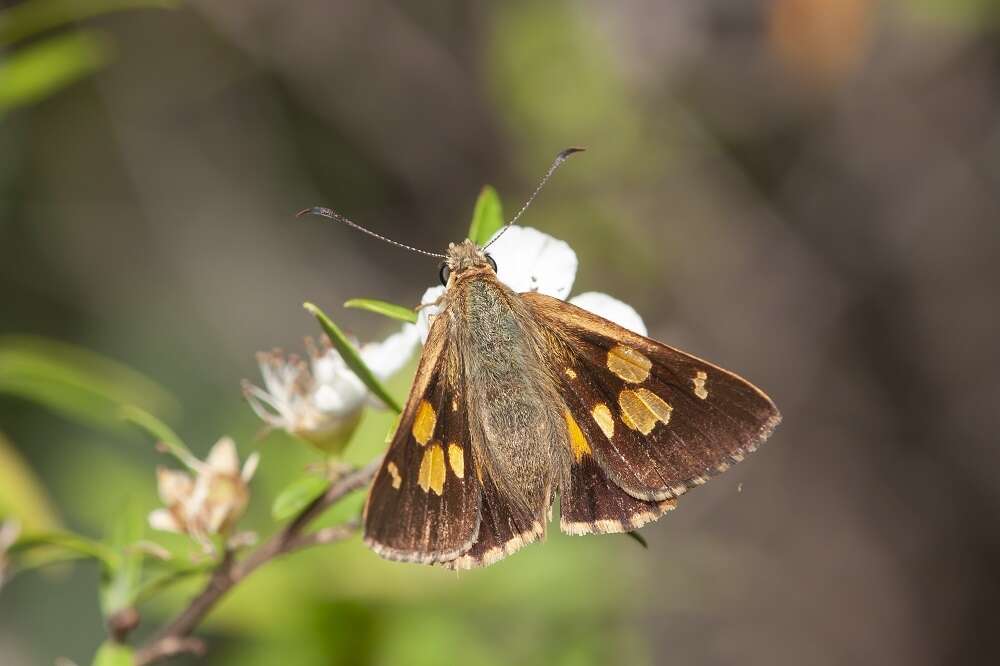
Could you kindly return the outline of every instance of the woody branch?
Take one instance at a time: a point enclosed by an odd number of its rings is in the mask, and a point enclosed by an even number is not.
[[[283,528],[244,559],[238,561],[231,551],[227,552],[203,589],[183,610],[135,654],[135,665],[140,666],[154,663],[169,656],[184,652],[200,653],[204,651],[204,643],[191,637],[192,633],[216,605],[229,591],[261,566],[278,557],[310,546],[333,543],[350,537],[359,527],[359,521],[355,519],[342,524],[310,532],[305,531],[320,515],[347,495],[369,484],[379,467],[381,460],[377,459],[332,483],[324,493],[305,508]]]

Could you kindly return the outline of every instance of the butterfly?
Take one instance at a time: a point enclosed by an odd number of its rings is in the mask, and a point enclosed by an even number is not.
[[[673,510],[679,496],[740,461],[759,446],[780,422],[780,413],[767,395],[746,380],[701,359],[638,334],[557,298],[533,292],[516,293],[498,280],[496,263],[484,248],[467,240],[451,244],[444,255],[411,249],[443,258],[439,277],[446,288],[432,321],[408,400],[368,494],[363,517],[365,543],[380,556],[392,560],[466,569],[489,565],[545,537],[555,497],[560,501],[559,529],[573,535],[630,532]],[[561,152],[531,197],[506,227],[516,222],[558,166],[578,148]],[[302,211],[336,219],[398,245],[323,207]]]

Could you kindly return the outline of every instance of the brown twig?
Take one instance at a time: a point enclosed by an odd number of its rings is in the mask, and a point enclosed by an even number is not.
[[[203,589],[182,612],[158,632],[156,636],[135,653],[135,666],[144,666],[180,652],[202,652],[204,644],[188,637],[228,591],[262,565],[280,556],[311,546],[331,543],[348,538],[359,528],[359,521],[355,520],[307,534],[304,530],[327,509],[348,494],[367,485],[378,470],[381,460],[377,459],[367,465],[333,482],[323,494],[306,507],[287,525],[243,560],[237,560],[231,551],[227,552]]]

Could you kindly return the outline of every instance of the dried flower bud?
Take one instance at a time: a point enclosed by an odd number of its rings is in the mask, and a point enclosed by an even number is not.
[[[215,444],[204,462],[199,461],[194,478],[187,473],[162,467],[157,468],[158,493],[165,506],[152,512],[148,521],[154,529],[188,534],[207,549],[211,549],[211,535],[226,535],[245,512],[249,499],[248,483],[255,471],[259,459],[256,453],[248,457],[241,471],[235,444],[232,439],[224,437]]]

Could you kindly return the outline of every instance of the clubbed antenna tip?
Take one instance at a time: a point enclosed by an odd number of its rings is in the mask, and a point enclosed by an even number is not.
[[[497,241],[522,215],[528,208],[540,192],[549,179],[558,168],[564,162],[572,155],[576,153],[585,151],[585,147],[570,147],[560,151],[532,194],[521,208],[515,215],[485,247],[481,248],[484,250]]]

